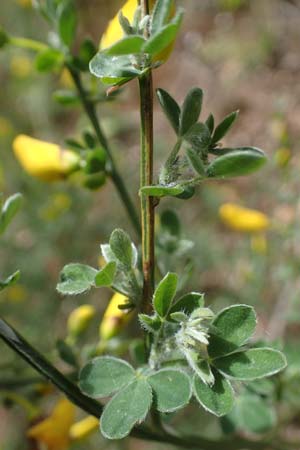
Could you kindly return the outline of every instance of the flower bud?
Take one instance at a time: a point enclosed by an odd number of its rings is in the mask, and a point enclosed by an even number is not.
[[[101,340],[108,340],[112,338],[118,334],[122,330],[132,317],[132,313],[128,312],[128,310],[120,309],[118,305],[124,305],[128,302],[128,298],[120,293],[116,293],[112,297],[108,306],[105,312],[99,328],[99,335]]]
[[[83,305],[73,310],[68,319],[67,326],[68,334],[73,337],[77,337],[84,333],[90,324],[92,320],[95,316],[96,312],[94,307],[90,305]]]

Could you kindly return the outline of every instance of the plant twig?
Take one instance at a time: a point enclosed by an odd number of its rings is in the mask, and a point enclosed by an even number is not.
[[[153,88],[152,73],[150,69],[139,79],[140,95],[141,134],[140,176],[140,187],[149,186],[153,185]],[[144,280],[143,291],[142,311],[149,313],[151,310],[151,299],[154,288],[154,272],[155,266],[154,243],[154,228],[155,224],[154,211],[155,209],[153,196],[152,198],[141,193],[142,247],[143,273]],[[149,0],[141,0],[143,15],[149,14]],[[145,31],[145,38],[149,37],[147,28]]]

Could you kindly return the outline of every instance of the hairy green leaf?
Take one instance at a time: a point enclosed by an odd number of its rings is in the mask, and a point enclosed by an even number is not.
[[[84,366],[79,375],[79,386],[82,391],[89,396],[95,398],[99,398],[108,396],[123,388],[125,386],[132,382],[135,377],[135,372],[131,365],[129,365],[126,361],[110,356],[102,356],[94,359]]]
[[[105,407],[100,422],[100,426],[103,436],[109,439],[120,439],[127,436],[136,423],[142,422],[145,418],[150,408],[152,401],[152,393],[151,388],[148,382],[142,379],[137,379],[124,388],[111,399],[109,403]]]
[[[240,380],[251,380],[265,377],[273,375],[284,369],[287,364],[285,356],[280,351],[269,348],[253,348],[246,351],[234,353],[230,355],[216,359],[213,362],[214,366],[222,373],[229,378]]]
[[[191,166],[198,175],[204,176],[206,175],[204,166],[200,156],[198,154],[194,149],[191,148],[187,150],[187,156]]]
[[[266,163],[267,159],[264,153],[260,150],[252,147],[247,147],[249,148],[237,149],[222,156],[218,157],[211,162],[207,169],[207,175],[210,177],[218,177],[223,178],[240,176],[249,174],[257,170],[261,167]]]
[[[57,286],[58,292],[65,295],[73,295],[80,294],[88,290],[95,285],[95,277],[97,273],[97,270],[87,265],[76,263],[71,263],[64,267],[60,274],[60,280]]]
[[[124,267],[124,269],[128,271],[132,268],[133,264],[133,256],[132,245],[131,240],[127,233],[126,233],[121,229],[115,229],[111,234],[109,242],[110,248],[114,255],[117,259]]]
[[[95,279],[95,285],[98,287],[106,286],[110,286],[113,282],[116,271],[116,264],[113,260],[112,262],[107,263],[105,267],[103,268],[96,274]]]
[[[141,72],[137,68],[133,66],[131,57],[127,55],[114,56],[108,55],[104,52],[101,52],[96,54],[90,63],[90,72],[97,77],[101,79],[104,84],[115,85],[119,85],[123,84],[132,79],[138,76]]]
[[[184,101],[181,112],[180,121],[180,126],[179,135],[184,136],[198,120],[201,112],[202,107],[203,95],[203,91],[199,88],[192,88],[188,93]]]
[[[135,54],[140,53],[144,44],[145,44],[145,39],[142,37],[138,35],[130,35],[118,41],[110,47],[104,51],[106,55],[115,56]]]
[[[230,412],[234,404],[234,393],[232,388],[230,382],[220,375],[220,374],[215,373],[215,383],[211,386],[209,386],[202,381],[198,376],[194,376],[194,385],[193,383],[194,394],[196,398],[203,407],[206,410],[215,415],[219,417],[226,415]]]
[[[211,325],[211,330],[208,349],[210,356],[214,358],[228,354],[233,352],[248,341],[252,336],[256,327],[256,315],[254,310],[251,306],[245,305],[234,305],[222,310],[214,319]]]
[[[188,315],[190,315],[195,309],[200,307],[204,307],[204,294],[199,293],[195,292],[191,292],[191,293],[186,294],[179,298],[172,306],[169,313],[171,314],[180,311],[182,311]]]
[[[156,288],[154,293],[153,300],[153,305],[155,310],[160,317],[166,317],[168,313],[172,303],[174,297],[176,293],[178,278],[177,274],[169,272],[160,282]]]
[[[216,128],[214,134],[212,138],[212,144],[215,144],[225,136],[233,124],[236,119],[238,115],[239,111],[236,111],[231,113],[227,116],[224,119]]]
[[[191,395],[191,386],[189,377],[183,371],[172,369],[163,369],[148,377],[147,379],[151,386],[153,391],[157,409],[161,412],[171,412],[179,409],[185,406],[189,402]]]
[[[170,17],[171,13],[172,7],[174,4],[174,0],[157,0],[153,9],[152,15],[151,28],[151,34],[156,34],[166,23]]]
[[[11,196],[7,199],[2,207],[2,209],[0,217],[0,235],[4,232],[19,210],[21,206],[23,201],[23,197],[22,194],[18,193]]]
[[[176,196],[184,192],[184,188],[179,185],[171,186],[155,185],[157,186],[144,186],[144,187],[140,189],[140,193],[149,196],[155,197]]]
[[[152,57],[159,54],[174,42],[178,33],[182,20],[183,15],[180,11],[175,18],[169,24],[165,25],[155,34],[150,37],[146,42],[143,47],[143,52],[151,55]]]
[[[169,93],[162,89],[157,89],[156,91],[159,102],[165,114],[177,135],[179,131],[180,119],[180,117],[181,111],[179,106],[175,100],[174,99]]]

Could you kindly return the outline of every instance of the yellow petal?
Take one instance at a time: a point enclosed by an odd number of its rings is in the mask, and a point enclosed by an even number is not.
[[[83,333],[88,327],[90,323],[95,316],[96,312],[95,308],[91,305],[82,305],[74,310],[72,312],[69,316],[67,325],[68,331],[70,335],[77,336]]]
[[[71,429],[70,430],[70,438],[73,440],[78,440],[83,439],[87,437],[99,429],[99,419],[98,419],[93,416],[89,416],[84,419],[72,425]]]
[[[119,40],[124,37],[124,33],[119,21],[118,12],[113,19],[109,23],[101,39],[100,44],[100,49],[103,50],[109,47]],[[123,16],[127,18],[131,24],[133,21],[135,12],[138,6],[138,0],[128,0],[121,9]],[[171,44],[168,48],[155,57],[155,61],[165,61],[169,56],[172,50],[174,44]],[[151,11],[156,0],[150,0],[149,4]],[[173,4],[172,17],[175,12],[175,7]]]
[[[266,230],[270,225],[268,217],[260,211],[244,208],[235,204],[230,203],[226,203],[221,206],[219,210],[219,214],[221,219],[225,225],[234,230],[245,232],[256,232]]]
[[[61,399],[56,405],[51,415],[46,419],[34,426],[30,428],[27,434],[31,438],[33,438],[42,443],[46,446],[47,450],[67,450],[70,442],[69,432],[75,418],[75,406],[66,399]]]
[[[128,313],[128,311],[119,309],[118,306],[126,304],[128,302],[128,298],[120,293],[116,293],[112,297],[108,306],[105,312],[99,328],[100,339],[104,340],[108,340],[115,336],[122,330],[132,317],[132,313]]]
[[[25,135],[18,135],[13,142],[13,149],[16,157],[26,172],[45,181],[52,181],[62,179],[75,168],[79,160],[79,156],[75,153],[69,150],[63,150],[58,145],[35,139]]]

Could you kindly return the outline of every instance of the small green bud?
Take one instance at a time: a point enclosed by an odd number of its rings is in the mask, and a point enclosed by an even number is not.
[[[193,186],[186,186],[185,188],[184,186],[184,191],[180,194],[176,196],[177,198],[187,200],[185,199],[189,199],[193,197],[195,193],[195,187]]]
[[[91,190],[96,190],[104,185],[106,180],[106,176],[105,172],[100,172],[93,174],[89,175],[85,178],[84,183],[83,183],[85,187]]]
[[[96,148],[95,150],[89,151],[87,152],[86,161],[86,165],[84,169],[85,173],[90,174],[94,174],[98,172],[103,171],[105,168],[106,160],[106,156],[105,151],[101,148]]]

